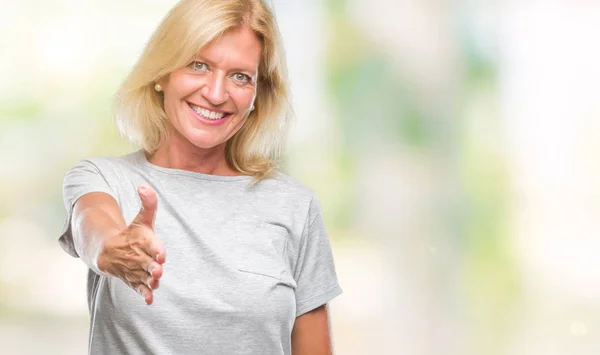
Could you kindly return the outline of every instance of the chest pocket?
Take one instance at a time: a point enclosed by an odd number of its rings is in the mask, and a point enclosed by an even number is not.
[[[256,223],[245,222],[237,219],[235,227],[235,246],[236,262],[238,271],[245,273],[249,273],[276,280],[277,283],[286,285],[295,289],[296,283],[289,271],[285,263],[287,250],[287,242],[288,234],[287,229],[281,226],[264,222]]]

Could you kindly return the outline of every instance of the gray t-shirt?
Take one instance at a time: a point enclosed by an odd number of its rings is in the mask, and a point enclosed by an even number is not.
[[[89,346],[89,354],[259,354],[264,355],[291,354],[291,333],[295,318],[328,302],[342,292],[338,284],[329,241],[318,202],[313,192],[288,176],[281,173],[250,188],[251,176],[217,176],[156,166],[147,161],[142,150],[120,157],[91,158],[81,161],[66,174],[62,191],[68,218],[58,243],[71,255],[77,257],[69,225],[73,205],[83,195],[92,192],[103,192],[113,196],[120,206],[126,223],[130,223],[140,210],[141,204],[136,187],[147,182],[153,187],[159,197],[155,223],[155,234],[164,244],[167,254],[163,275],[151,306],[147,306],[139,295],[117,278],[99,276],[90,270],[88,276],[88,301],[91,318]]]

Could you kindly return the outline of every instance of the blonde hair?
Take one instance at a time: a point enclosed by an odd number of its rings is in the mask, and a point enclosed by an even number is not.
[[[253,30],[261,42],[262,47],[257,84],[257,92],[253,110],[240,130],[226,142],[225,154],[228,165],[233,169],[245,175],[253,176],[257,181],[272,175],[277,170],[277,160],[283,150],[291,117],[285,58],[278,28],[273,14],[264,0],[182,0],[168,13],[154,33],[144,49],[138,61],[117,92],[115,104],[117,124],[122,134],[151,154],[168,138],[167,117],[163,107],[163,95],[154,89],[155,83],[179,68],[189,64],[203,46],[216,39],[229,29],[245,26]]]

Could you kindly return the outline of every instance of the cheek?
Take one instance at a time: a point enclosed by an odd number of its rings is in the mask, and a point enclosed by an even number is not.
[[[165,106],[177,107],[182,104],[182,101],[185,101],[185,98],[191,95],[195,92],[203,85],[201,78],[186,75],[182,75],[174,71],[170,76],[165,88]]]
[[[232,98],[235,103],[236,107],[241,111],[246,111],[252,104],[254,100],[255,94],[255,90],[249,89],[239,89],[232,93]]]
[[[181,111],[186,109],[185,105],[185,98],[189,96],[193,89],[190,85],[186,85],[187,83],[183,82],[176,86],[171,86],[166,89],[164,93],[164,105],[165,111],[168,117],[171,122],[176,119],[177,116],[181,115]]]
[[[167,120],[173,124],[177,126],[176,120],[178,108],[177,104],[178,100],[172,95],[168,95],[165,93],[164,109],[167,117]]]

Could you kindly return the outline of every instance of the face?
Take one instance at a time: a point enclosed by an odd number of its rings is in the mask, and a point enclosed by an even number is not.
[[[208,149],[218,147],[224,148],[224,143],[239,130],[250,113],[256,96],[258,68],[261,52],[261,44],[252,30],[245,28],[236,28],[228,31],[220,38],[203,47],[197,56],[186,66],[171,73],[163,84],[164,92],[164,107],[171,126],[171,139],[187,144],[188,142],[197,148]]]

